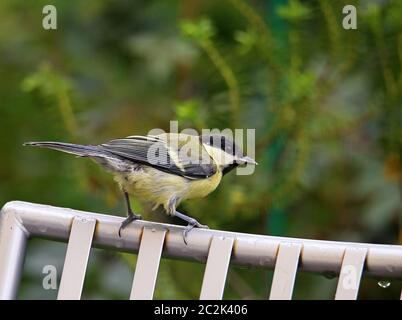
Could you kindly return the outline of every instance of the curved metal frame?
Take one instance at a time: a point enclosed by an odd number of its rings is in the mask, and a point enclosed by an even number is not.
[[[359,279],[363,269],[365,274],[387,278],[402,278],[402,246],[328,241],[278,237],[201,229],[193,229],[188,236],[188,246],[183,242],[182,233],[185,227],[144,221],[137,221],[129,225],[122,233],[122,237],[118,237],[118,230],[123,218],[115,216],[86,212],[18,201],[13,201],[6,204],[1,210],[0,225],[0,299],[11,299],[16,297],[17,290],[25,254],[26,243],[29,238],[36,237],[69,243],[62,279],[61,288],[63,284],[63,277],[70,280],[64,281],[67,288],[72,276],[77,276],[81,278],[77,283],[76,288],[59,290],[59,298],[73,299],[80,297],[87,260],[91,246],[107,248],[134,253],[138,252],[141,246],[131,298],[152,298],[153,291],[158,269],[160,255],[171,257],[207,262],[201,297],[221,299],[229,260],[232,264],[270,268],[276,268],[270,298],[275,299],[290,299],[293,290],[294,278],[298,269],[311,272],[340,274],[342,280],[345,264],[357,267]],[[142,283],[142,276],[149,276],[154,280],[147,292],[135,290],[135,282]],[[356,298],[358,287],[345,293],[344,288],[338,286],[336,298]],[[76,265],[68,266],[67,262],[73,259],[83,262],[78,276],[75,271]],[[156,268],[144,268],[143,264],[156,262]],[[219,280],[216,274],[224,275]],[[216,269],[220,272],[210,272]]]

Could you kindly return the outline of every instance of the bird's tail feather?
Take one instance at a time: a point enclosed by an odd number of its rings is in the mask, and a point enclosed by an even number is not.
[[[86,157],[103,157],[108,155],[106,150],[103,150],[101,147],[97,146],[83,145],[67,143],[57,142],[52,142],[44,141],[42,142],[27,142],[22,145],[27,146],[32,146],[52,149],[72,154],[77,156]]]

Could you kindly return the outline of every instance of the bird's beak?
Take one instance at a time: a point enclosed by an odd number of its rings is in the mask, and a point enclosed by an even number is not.
[[[258,165],[258,163],[252,158],[248,156],[244,156],[242,157],[237,161],[241,164],[249,164]]]

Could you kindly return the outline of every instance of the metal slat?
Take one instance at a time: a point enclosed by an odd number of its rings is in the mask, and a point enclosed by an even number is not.
[[[328,241],[279,237],[206,229],[194,229],[188,235],[188,246],[183,241],[182,234],[186,227],[152,222],[141,220],[129,225],[123,235],[119,238],[118,231],[124,218],[116,216],[74,210],[18,201],[7,202],[1,210],[0,223],[9,215],[13,215],[30,238],[40,238],[64,242],[68,240],[71,228],[71,222],[75,215],[97,220],[96,235],[93,240],[93,246],[127,252],[137,252],[140,243],[143,227],[168,230],[169,236],[165,238],[164,255],[169,258],[186,259],[193,261],[206,261],[213,236],[232,238],[236,239],[236,250],[232,251],[231,264],[242,266],[252,266],[260,268],[275,268],[276,251],[265,248],[281,243],[299,243],[303,245],[302,259],[298,269],[305,271],[317,273],[330,272],[338,275],[346,247],[361,247],[369,249],[365,266],[365,275],[385,279],[402,278],[402,246],[350,242]],[[260,244],[254,246],[254,242]]]
[[[221,300],[223,295],[226,278],[234,241],[235,238],[213,237],[211,243],[207,260],[203,281],[200,296],[200,300]]]
[[[97,220],[96,229],[96,235],[93,240],[93,246],[127,252],[137,252],[139,247],[144,226],[148,228],[167,229],[170,236],[165,238],[164,253],[166,257],[182,259],[189,259],[193,261],[206,261],[210,249],[212,237],[236,238],[230,262],[237,265],[273,268],[277,259],[277,246],[281,243],[300,243],[303,249],[300,259],[299,270],[317,273],[328,272],[338,274],[344,259],[345,248],[364,248],[368,250],[364,266],[364,275],[387,279],[397,279],[402,277],[402,246],[348,242],[328,241],[267,236],[222,231],[216,230],[196,229],[189,233],[188,245],[184,244],[182,237],[184,227],[143,221],[137,221],[130,225],[123,237],[118,237],[118,230],[124,218],[115,216],[74,210],[18,201],[14,201],[6,203],[0,211],[0,299],[10,299],[16,296],[22,263],[24,256],[24,249],[27,239],[39,238],[65,242],[69,240],[71,229],[71,223],[76,216]]]
[[[14,214],[10,212],[2,212],[0,220],[0,300],[11,299],[16,299],[24,259],[27,240],[29,235],[23,225],[19,222]]]
[[[301,251],[302,245],[298,243],[281,243],[279,246],[273,279],[269,299],[272,300],[290,300],[292,297],[293,289],[297,271],[300,253]]]
[[[160,260],[166,234],[166,230],[157,230],[153,228],[152,229],[144,227],[139,250],[134,276],[130,298],[132,300],[149,300],[153,298],[154,291],[159,267]]]
[[[340,274],[336,291],[335,300],[357,300],[358,291],[363,270],[368,250],[365,248],[361,248],[353,247],[351,248],[346,248],[344,255]]]
[[[88,261],[88,260],[96,223],[96,219],[91,219],[79,217],[75,217],[72,224],[65,260],[57,298],[59,300],[80,300]]]

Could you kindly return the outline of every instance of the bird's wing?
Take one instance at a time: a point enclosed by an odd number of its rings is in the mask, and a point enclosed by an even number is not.
[[[191,179],[201,179],[209,177],[217,172],[217,167],[216,165],[205,150],[200,142],[199,137],[180,134],[178,135],[165,134],[156,136],[131,136],[121,139],[112,140],[99,146],[105,150],[119,157],[129,161],[145,164],[165,172],[185,177]]]

